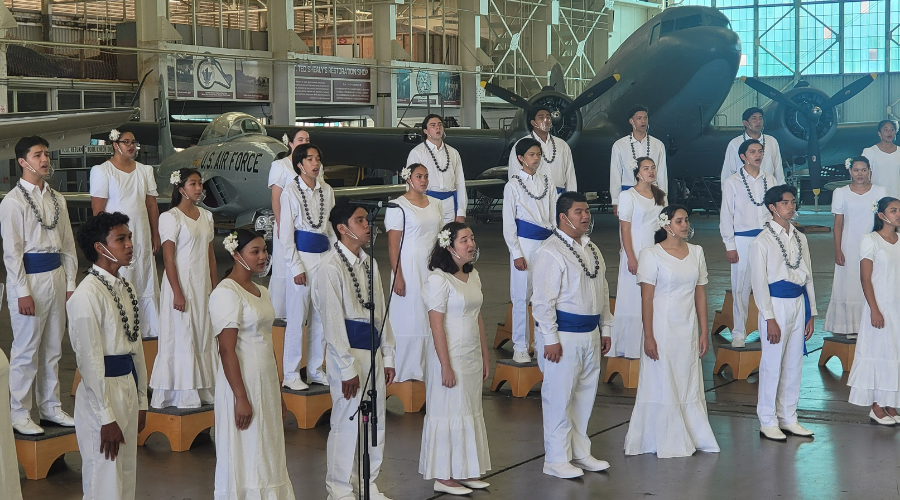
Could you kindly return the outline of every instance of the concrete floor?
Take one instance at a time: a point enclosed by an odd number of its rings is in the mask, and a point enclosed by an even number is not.
[[[593,498],[628,499],[649,496],[671,499],[855,498],[863,493],[867,499],[900,498],[900,484],[896,478],[900,454],[898,431],[868,424],[867,410],[847,404],[846,376],[835,359],[822,369],[816,365],[824,334],[821,330],[830,296],[833,267],[832,234],[810,234],[819,312],[816,334],[809,344],[810,354],[805,360],[800,406],[801,422],[816,432],[816,438],[790,438],[786,444],[760,440],[755,412],[757,377],[735,382],[727,369],[723,376],[711,376],[714,354],[708,354],[703,361],[711,424],[723,451],[719,454],[698,453],[689,458],[661,460],[652,455],[626,458],[622,450],[636,390],[623,389],[619,381],[600,387],[590,427],[594,455],[613,464],[607,473],[589,473],[577,480],[555,479],[541,473],[543,454],[539,390],[522,399],[512,397],[508,390],[488,392],[490,378],[485,384],[484,405],[493,465],[490,491],[474,493],[472,497],[505,499],[522,498],[586,499]],[[216,455],[213,442],[202,434],[189,452],[172,453],[165,438],[157,433],[138,452],[138,499],[211,499]],[[423,481],[417,471],[423,414],[404,414],[399,401],[388,400],[386,458],[379,481],[380,489],[396,500],[435,498],[430,482]],[[286,424],[287,461],[297,498],[324,498],[326,422],[311,430],[300,430],[291,416]],[[491,343],[495,325],[505,319],[508,297],[508,256],[498,223],[473,226],[481,251],[480,269],[485,297],[483,312]],[[693,242],[705,247],[710,277],[708,292],[710,319],[721,303],[729,282],[729,269],[718,233],[718,217],[699,215],[692,220],[697,231]],[[21,480],[25,499],[81,499],[80,454],[70,453],[52,469],[48,479],[36,481]],[[614,291],[618,267],[616,221],[610,214],[599,214],[593,237],[607,261],[607,276]],[[66,339],[60,368],[64,408],[71,413],[75,399],[68,394],[75,368],[74,356]],[[7,310],[0,313],[0,348],[7,352],[11,341]],[[832,225],[826,208],[819,214],[803,213],[801,223]],[[510,346],[490,352],[492,360],[511,357]],[[378,240],[376,258],[387,263],[385,240]],[[223,250],[218,251],[220,266],[229,265]],[[714,346],[726,341],[720,336],[714,336]]]

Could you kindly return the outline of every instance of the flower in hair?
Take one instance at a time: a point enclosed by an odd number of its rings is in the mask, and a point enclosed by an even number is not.
[[[449,229],[445,229],[439,232],[437,237],[438,245],[442,248],[448,248],[451,243],[451,234]]]
[[[879,212],[879,202],[877,201],[872,204],[872,212],[876,214]]]
[[[238,242],[237,231],[234,231],[224,238],[223,243],[224,248],[231,254],[234,254],[238,246]]]
[[[638,164],[637,159],[632,159],[631,165],[630,166],[632,170],[634,170],[638,169]]]
[[[171,173],[169,181],[171,185],[179,185],[181,182],[181,175],[180,170],[177,170]]]
[[[400,177],[405,181],[409,179],[411,175],[411,169],[407,166],[402,169],[400,173]]]
[[[120,133],[117,129],[112,129],[109,135],[109,139],[114,142],[116,142],[119,138],[121,134]]]
[[[853,163],[851,158],[847,158],[844,163],[845,168],[849,170],[851,169],[852,163]]]
[[[664,213],[660,213],[656,221],[657,229],[661,229],[669,225],[670,223],[669,217]]]
[[[288,135],[285,133],[282,137],[282,141],[285,146],[289,146],[289,142],[290,143]]]

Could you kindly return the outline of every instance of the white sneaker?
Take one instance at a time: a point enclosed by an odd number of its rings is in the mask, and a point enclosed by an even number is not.
[[[591,455],[584,458],[572,460],[571,464],[583,470],[597,472],[608,469],[611,465],[606,461],[597,459]]]
[[[760,434],[764,437],[771,440],[780,441],[786,441],[787,437],[777,426],[762,426],[760,429]]]
[[[584,475],[584,471],[568,462],[554,463],[544,462],[543,473],[553,476],[566,479],[580,477]]]
[[[435,480],[433,488],[434,491],[440,493],[444,493],[457,496],[467,495],[473,492],[473,490],[464,486],[454,487],[446,485],[436,480]]]
[[[324,372],[315,372],[309,375],[308,375],[307,379],[309,384],[316,384],[320,385],[329,386],[326,376]]]
[[[732,339],[731,346],[735,348],[745,348],[745,340],[746,336],[743,334],[732,334]]]
[[[309,386],[299,378],[290,381],[284,382],[283,386],[289,389],[296,391],[303,391],[309,389]]]
[[[44,429],[39,426],[33,422],[30,418],[23,419],[12,422],[12,426],[15,431],[21,434],[26,435],[40,435],[44,434]]]
[[[49,422],[65,427],[75,427],[75,419],[62,410],[60,408],[54,416],[50,416],[42,415],[40,419]]]
[[[522,364],[529,363],[532,361],[531,357],[528,353],[526,349],[522,351],[515,351],[512,360],[516,363]]]
[[[809,430],[805,428],[797,422],[793,422],[795,423],[784,425],[780,425],[781,430],[793,435],[801,437],[806,437],[813,436],[814,432]]]

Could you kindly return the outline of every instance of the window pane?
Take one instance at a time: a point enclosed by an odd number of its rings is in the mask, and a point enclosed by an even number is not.
[[[112,96],[112,92],[86,92],[84,94],[84,109],[107,108],[111,108],[113,103]]]
[[[837,34],[840,30],[839,3],[832,3],[806,4],[800,11],[800,69],[803,74],[836,74],[840,72],[839,64],[840,48]]]
[[[131,103],[135,94],[132,92],[116,92],[115,95],[115,107],[127,107],[131,106]]]
[[[891,56],[891,71],[897,71],[900,67],[900,2],[896,1],[891,2],[890,24],[891,30],[890,35],[891,39],[890,43],[891,51],[890,58]]]
[[[845,73],[856,73],[879,72],[884,71],[884,40],[885,6],[883,1],[863,1],[845,3],[844,22],[844,43]]]
[[[47,100],[47,92],[31,92],[17,91],[17,112],[44,111],[48,111]]]
[[[81,93],[78,91],[59,91],[57,100],[58,110],[67,110],[80,109],[81,105]]]
[[[759,20],[760,29],[759,76],[791,75],[795,57],[795,13],[793,8],[788,6],[764,7],[760,6],[759,10],[760,22]],[[762,31],[763,26],[771,27],[766,31]]]
[[[730,20],[732,29],[738,34],[741,41],[742,49],[742,55],[739,69],[738,76],[753,76],[753,45],[754,37],[753,33],[754,25],[754,14],[752,8],[731,8],[721,10]]]

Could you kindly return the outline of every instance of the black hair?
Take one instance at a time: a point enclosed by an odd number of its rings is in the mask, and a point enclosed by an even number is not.
[[[341,234],[338,230],[338,225],[348,225],[350,220],[357,209],[364,208],[362,205],[356,204],[346,200],[340,200],[335,204],[330,213],[329,217],[329,221],[339,242],[341,239]]]
[[[796,187],[792,185],[784,184],[772,187],[767,190],[764,196],[764,204],[767,208],[771,205],[774,205],[783,200],[783,194],[790,193],[797,199],[798,193]],[[770,213],[773,211],[769,208]]]
[[[428,269],[431,270],[439,269],[450,274],[455,274],[459,269],[448,248],[442,248],[436,240],[433,247],[429,260]],[[469,227],[463,223],[454,221],[448,223],[443,226],[442,230],[449,230],[450,234],[450,246],[453,246],[460,231]],[[463,265],[462,271],[469,274],[474,268],[473,263],[469,262]]]
[[[287,132],[286,134],[288,138],[288,143],[291,143],[295,140],[298,133],[306,131],[306,129],[301,127],[296,127]]]
[[[567,213],[575,202],[582,202],[587,203],[587,198],[582,193],[571,191],[566,191],[557,197],[556,211],[557,223],[558,221],[559,215]]]
[[[34,136],[22,137],[16,144],[14,150],[17,159],[25,159],[31,148],[38,145],[43,145],[48,148],[50,147],[48,140],[36,135]]]
[[[239,253],[251,242],[258,238],[264,238],[263,235],[254,230],[243,228],[239,228],[232,232],[237,234],[237,245],[234,252]],[[234,268],[233,266],[226,270],[223,276],[223,279],[230,275]]]
[[[856,157],[852,158],[850,165],[851,166],[857,162],[861,162],[866,164],[867,168],[871,169],[871,165],[869,159],[866,157],[861,155]]]
[[[666,193],[662,190],[655,184],[650,184],[651,192],[654,198],[654,204],[658,206],[662,206],[665,201]],[[652,158],[644,156],[645,157],[640,157],[635,160],[637,165],[633,170],[635,181],[638,181],[638,174],[640,170],[641,163],[645,161],[652,161],[655,166],[655,162]]]
[[[629,119],[633,118],[635,114],[642,111],[646,113],[649,113],[649,109],[645,106],[640,104],[636,104],[629,109],[628,116]]]
[[[689,218],[691,214],[690,210],[684,206],[679,204],[671,204],[662,209],[661,213],[665,214],[671,222],[678,210],[684,210]],[[666,239],[668,234],[665,228],[659,228],[654,234],[654,243],[656,244],[660,243]]]
[[[298,175],[302,174],[298,166],[301,162],[309,156],[309,151],[312,149],[316,150],[319,155],[320,163],[323,159],[321,149],[317,146],[311,143],[309,143],[300,145],[294,149],[291,155],[291,159],[294,172]]]
[[[527,116],[527,122],[526,124],[529,131],[533,130],[533,125],[532,127],[531,122],[535,120],[537,114],[541,111],[545,111],[552,114],[551,110],[545,106],[536,106],[528,111]]]
[[[202,181],[202,176],[198,170],[193,168],[182,168],[178,170],[181,181],[177,185],[173,185],[173,190],[171,198],[170,207],[177,207],[182,202],[183,196],[179,188],[183,188],[188,180],[193,175],[201,176],[201,183]]]
[[[762,147],[764,147],[760,141],[752,138],[745,141],[740,145],[738,150],[739,156],[745,155],[750,146],[754,144],[758,144]],[[747,162],[742,159],[743,164]]]
[[[531,137],[525,137],[517,142],[515,146],[515,150],[516,156],[524,156],[530,148],[537,146],[541,150],[541,144],[535,139]]]
[[[129,217],[123,213],[117,212],[110,213],[106,212],[101,212],[94,216],[88,219],[80,228],[77,235],[77,241],[85,257],[92,263],[96,263],[100,256],[93,245],[98,242],[105,245],[107,242],[107,238],[112,228],[122,225],[127,225],[129,221]]]
[[[432,113],[433,114],[428,114],[423,120],[421,124],[421,127],[423,131],[427,130],[427,126],[429,121],[434,118],[436,118],[440,120],[443,125],[444,121],[443,119],[440,115]]]
[[[873,231],[879,231],[884,227],[884,222],[879,216],[879,214],[884,212],[890,203],[896,201],[900,201],[896,198],[888,196],[886,196],[877,201],[877,211],[874,216]]]
[[[897,122],[895,120],[889,119],[884,119],[886,120],[881,120],[878,124],[877,131],[880,133],[881,130],[884,125],[888,123],[892,124],[896,133],[897,129],[898,130]]]
[[[410,176],[411,178],[413,172],[417,169],[420,168],[424,168],[427,173],[427,168],[424,164],[418,163],[413,163],[411,164],[406,167],[410,169]]]
[[[750,117],[754,114],[758,113],[764,116],[764,113],[762,109],[758,107],[750,107],[743,112],[742,117],[742,121],[749,121]]]

